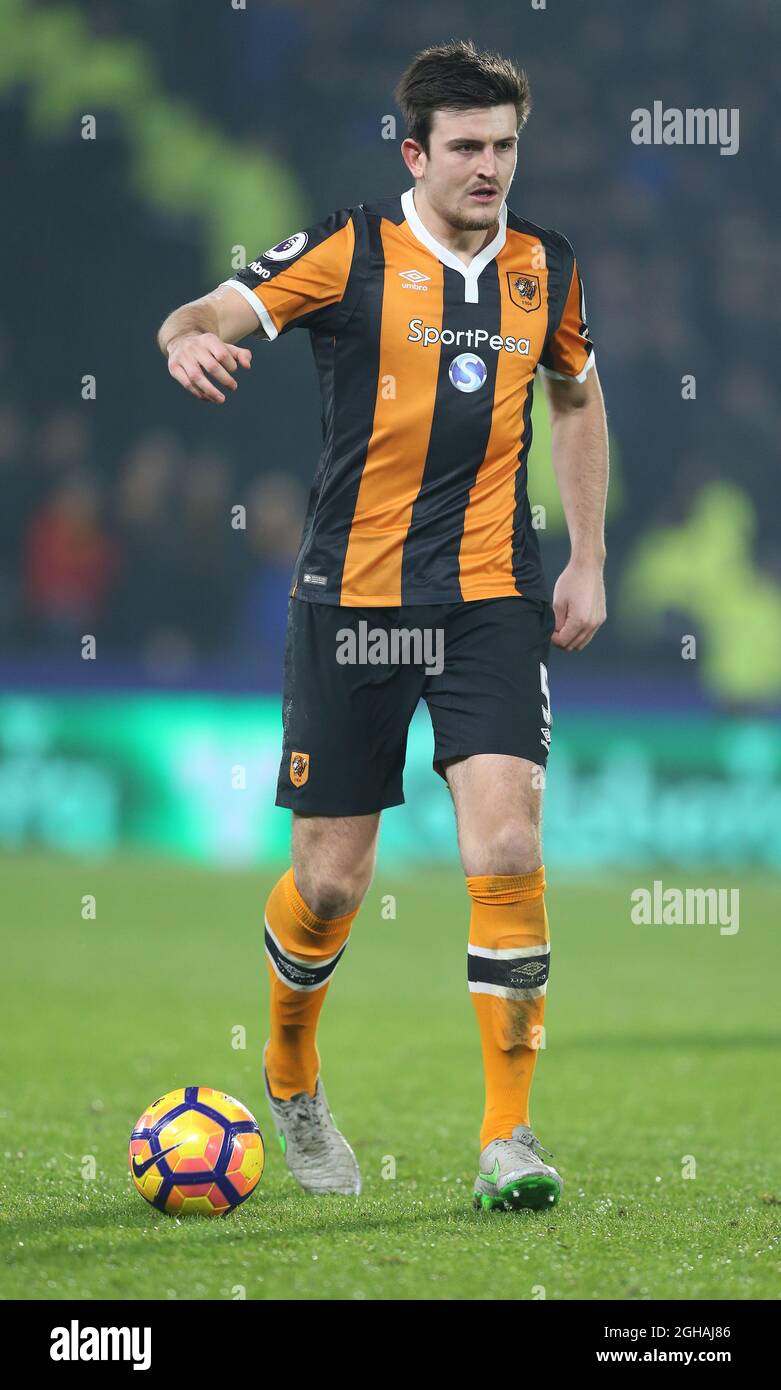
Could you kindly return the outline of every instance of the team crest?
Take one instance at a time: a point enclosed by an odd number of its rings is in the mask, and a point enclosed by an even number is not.
[[[291,781],[295,787],[302,787],[308,780],[310,761],[308,754],[300,752],[292,752],[290,762],[290,777]]]
[[[541,299],[539,280],[538,276],[515,272],[507,272],[509,292],[513,303],[526,312],[530,312],[540,307]]]

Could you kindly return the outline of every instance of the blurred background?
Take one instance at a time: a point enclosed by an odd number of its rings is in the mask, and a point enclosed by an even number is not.
[[[781,476],[778,465],[781,406],[776,377],[779,144],[776,79],[781,13],[766,0],[630,7],[618,0],[532,5],[499,0],[477,11],[464,0],[428,0],[398,8],[373,0],[193,5],[182,0],[97,0],[74,4],[5,0],[0,15],[0,117],[8,203],[0,234],[6,271],[0,323],[0,847],[106,854],[129,847],[216,864],[252,864],[285,856],[289,815],[272,807],[280,738],[279,700],[287,589],[319,443],[319,393],[307,334],[294,332],[273,346],[253,341],[254,365],[224,408],[193,401],[170,380],[154,336],[170,308],[203,294],[271,244],[337,208],[402,191],[410,183],[398,149],[405,132],[391,92],[417,49],[458,36],[508,53],[528,70],[534,102],[509,203],[520,215],[566,233],[578,257],[610,422],[613,473],[608,526],[608,624],[584,654],[551,656],[554,745],[548,776],[546,864],[578,875],[607,864],[781,866]],[[411,732],[404,807],[387,814],[382,847],[389,863],[454,858],[450,798],[430,769],[431,727],[420,711]],[[669,107],[738,108],[740,145],[732,156],[713,146],[634,145],[630,113],[658,101]],[[543,550],[550,585],[567,560],[566,530],[552,475],[545,403],[538,391],[529,492],[546,510]]]

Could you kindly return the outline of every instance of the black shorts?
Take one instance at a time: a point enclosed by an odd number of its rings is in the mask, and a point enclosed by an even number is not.
[[[342,816],[368,814],[403,803],[403,772],[409,723],[421,697],[427,702],[435,734],[434,768],[443,775],[442,762],[477,754],[509,754],[545,766],[550,742],[551,720],[547,673],[550,638],[556,624],[552,604],[518,596],[454,603],[372,608],[348,608],[292,598],[289,605],[283,696],[283,749],[275,803],[306,815]]]

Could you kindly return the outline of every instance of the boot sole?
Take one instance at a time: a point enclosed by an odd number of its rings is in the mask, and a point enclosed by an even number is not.
[[[479,1210],[545,1209],[556,1205],[561,1195],[561,1186],[556,1180],[546,1175],[532,1175],[519,1179],[497,1189],[495,1193],[475,1192],[472,1206]]]

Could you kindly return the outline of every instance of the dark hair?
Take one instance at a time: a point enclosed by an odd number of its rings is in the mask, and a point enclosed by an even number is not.
[[[478,50],[472,40],[460,40],[427,48],[418,53],[396,88],[395,97],[407,123],[408,135],[422,146],[427,153],[434,112],[439,109],[465,109],[495,106],[510,103],[515,105],[519,130],[524,126],[531,108],[530,88],[525,72],[508,59],[496,53]]]

